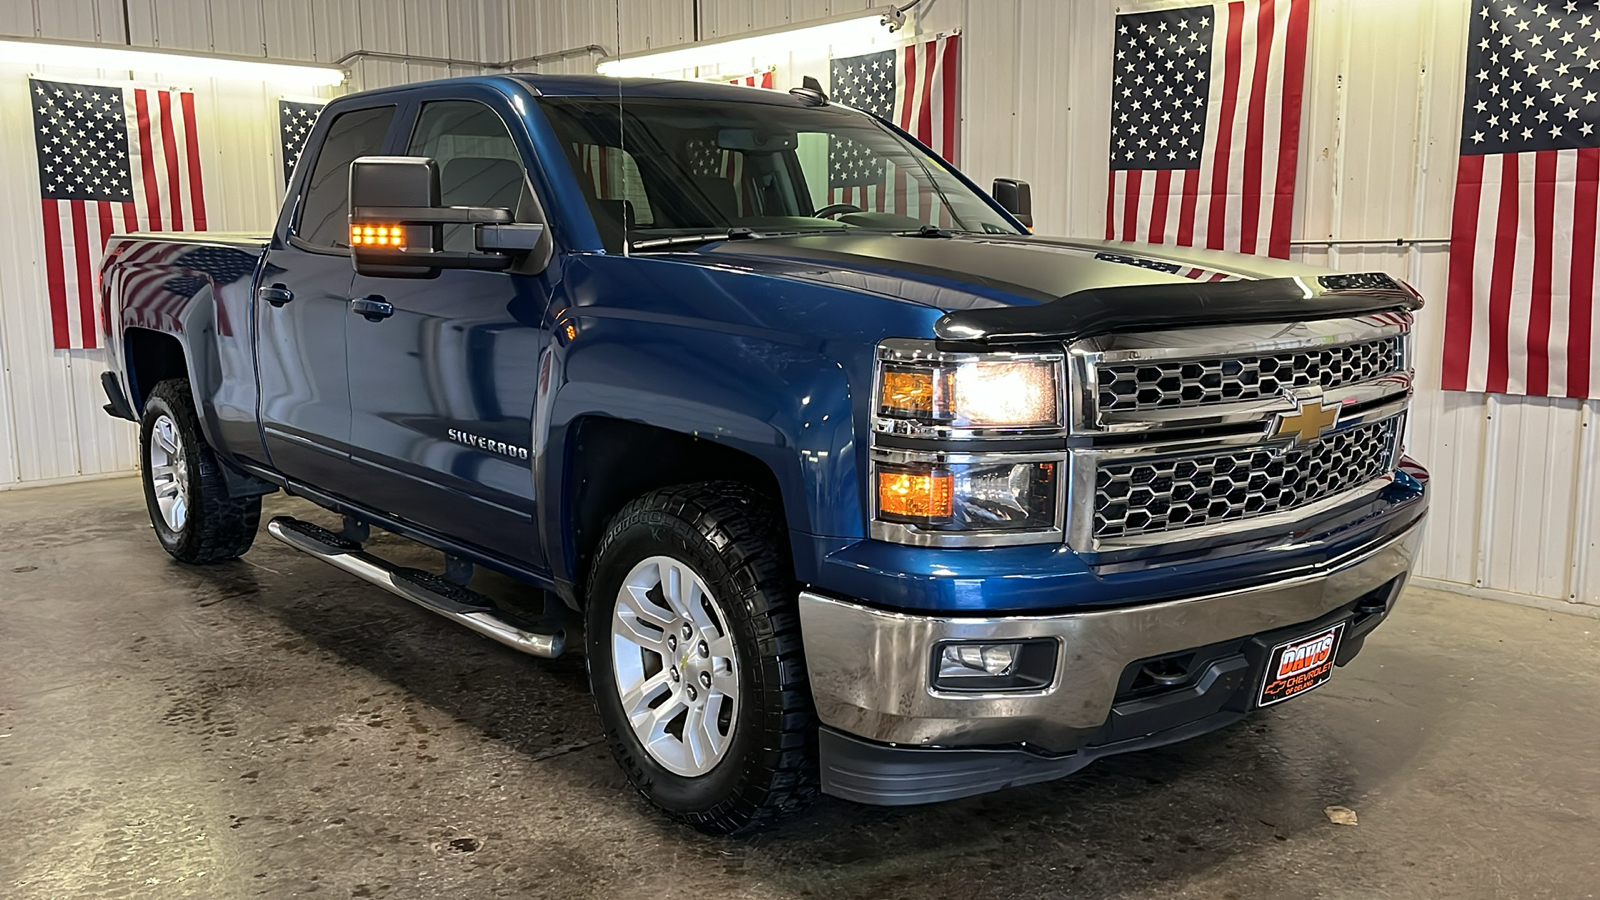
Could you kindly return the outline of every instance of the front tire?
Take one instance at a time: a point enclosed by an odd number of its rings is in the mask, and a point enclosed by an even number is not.
[[[816,795],[815,733],[783,526],[768,504],[740,484],[716,482],[660,489],[630,503],[612,520],[598,547],[589,582],[587,613],[587,656],[593,694],[609,747],[633,786],[671,817],[708,833],[729,835],[803,808]]]
[[[140,430],[141,472],[150,518],[161,546],[176,559],[190,564],[211,564],[236,558],[250,549],[259,526],[261,497],[230,498],[219,459],[203,439],[188,380],[170,379],[158,383],[146,401]]]

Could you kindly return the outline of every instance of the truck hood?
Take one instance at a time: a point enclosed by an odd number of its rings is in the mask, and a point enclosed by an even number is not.
[[[1188,325],[1313,319],[1421,307],[1416,293],[1383,274],[1345,274],[1282,260],[1187,248],[1025,236],[962,235],[927,237],[874,233],[828,233],[719,242],[685,256],[702,263],[864,291],[945,310],[936,332],[944,339],[978,341],[1072,338],[1098,333]]]

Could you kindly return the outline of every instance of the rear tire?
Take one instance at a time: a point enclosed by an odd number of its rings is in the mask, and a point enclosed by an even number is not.
[[[782,522],[764,499],[737,483],[713,482],[657,490],[631,502],[615,516],[600,541],[591,572],[586,613],[587,657],[593,694],[610,750],[636,789],[669,816],[710,834],[728,834],[756,827],[803,808],[816,795],[815,726],[804,665],[794,585]]]
[[[141,472],[148,509],[159,542],[170,555],[184,563],[209,564],[235,559],[250,549],[259,526],[261,497],[231,498],[228,493],[221,464],[203,437],[187,379],[170,379],[158,383],[146,401],[140,430]]]

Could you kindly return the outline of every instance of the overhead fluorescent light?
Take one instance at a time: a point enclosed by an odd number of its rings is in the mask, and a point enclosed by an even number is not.
[[[884,28],[881,16],[876,14],[791,29],[776,29],[722,41],[683,45],[665,50],[624,56],[604,61],[597,68],[600,74],[616,77],[631,77],[661,75],[699,67],[717,67],[721,70],[746,72],[788,59],[790,54],[818,57],[844,57],[886,49],[898,43],[897,38]]]
[[[80,68],[126,70],[157,73],[166,76],[202,77],[257,81],[304,86],[331,86],[343,83],[346,73],[340,68],[247,57],[126,48],[119,46],[58,41],[0,38],[0,62]]]

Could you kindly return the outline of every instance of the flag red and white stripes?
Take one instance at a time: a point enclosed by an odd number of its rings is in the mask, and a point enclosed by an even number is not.
[[[764,71],[728,80],[729,84],[758,87],[770,90],[774,88],[774,79],[775,73],[771,67]]]
[[[1600,363],[1594,349],[1600,342],[1600,318],[1595,315],[1597,196],[1600,190],[1600,147],[1460,157],[1453,215],[1442,383],[1443,389],[1578,398],[1600,397]]]
[[[1191,246],[1288,258],[1295,192],[1300,122],[1311,0],[1234,0],[1206,5],[1118,16],[1113,90],[1112,163],[1106,213],[1107,239]]]
[[[1453,209],[1442,372],[1443,389],[1570,398],[1600,398],[1600,319],[1596,307],[1597,232],[1600,220],[1600,117],[1589,103],[1600,90],[1600,66],[1588,64],[1600,51],[1600,36],[1579,32],[1575,38],[1546,19],[1529,19],[1535,5],[1519,0],[1475,0],[1471,21],[1461,147]],[[1528,59],[1526,64],[1507,68],[1493,63],[1496,52]],[[1527,95],[1529,103],[1508,112],[1500,98]]]
[[[41,190],[41,213],[45,244],[44,263],[54,345],[58,349],[93,349],[99,345],[100,299],[96,285],[99,260],[110,234],[137,231],[202,231],[207,225],[193,93],[133,86],[88,85],[30,79]]]

